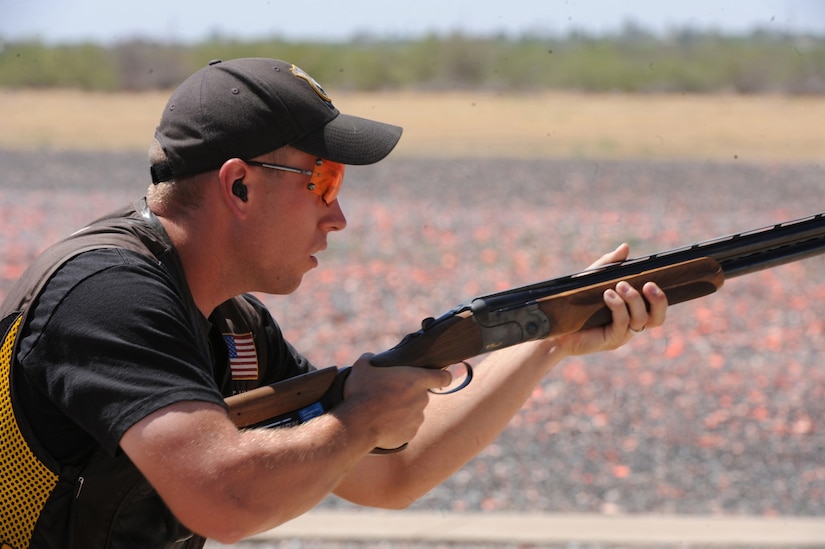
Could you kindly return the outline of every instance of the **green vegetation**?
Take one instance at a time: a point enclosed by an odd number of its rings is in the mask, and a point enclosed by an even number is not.
[[[519,91],[562,89],[592,92],[641,92],[708,93],[722,91],[747,93],[825,94],[825,37],[793,36],[758,31],[744,37],[684,31],[660,38],[630,26],[620,35],[598,38],[576,33],[562,39],[528,35],[518,39],[500,37],[430,36],[404,41],[387,41],[362,38],[343,43],[301,43],[278,40],[241,42],[216,37],[206,42],[190,45],[162,44],[139,41],[126,42],[106,47],[94,44],[48,45],[38,42],[3,43],[0,36],[0,87],[63,87],[107,91],[169,89],[210,60],[250,56],[278,57],[296,62],[327,88],[360,90],[442,90],[481,89]]]

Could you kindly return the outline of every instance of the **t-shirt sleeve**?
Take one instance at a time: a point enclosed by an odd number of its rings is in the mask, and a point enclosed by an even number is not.
[[[19,357],[27,375],[60,410],[110,452],[115,452],[122,436],[131,426],[154,411],[177,402],[195,400],[223,404],[223,399],[212,377],[208,346],[202,344],[201,329],[171,277],[162,267],[139,254],[122,250],[109,249],[86,253],[66,264],[55,276],[36,304],[26,339],[21,342]]]

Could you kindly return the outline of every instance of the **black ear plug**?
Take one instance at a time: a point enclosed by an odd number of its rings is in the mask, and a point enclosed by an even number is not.
[[[248,198],[247,195],[247,187],[243,183],[243,179],[238,179],[233,182],[232,189],[232,193],[236,196],[240,198],[244,202],[246,202]]]

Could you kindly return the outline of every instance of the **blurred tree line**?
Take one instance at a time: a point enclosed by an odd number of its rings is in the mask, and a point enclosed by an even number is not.
[[[38,41],[4,42],[0,36],[0,87],[61,87],[103,91],[141,91],[172,88],[210,60],[252,56],[275,57],[295,62],[329,89],[366,90],[473,90],[529,91],[553,89],[599,92],[743,93],[825,94],[825,37],[788,35],[765,31],[735,36],[686,29],[661,37],[629,24],[617,35],[598,37],[576,32],[561,38],[526,35],[518,38],[429,35],[415,40],[379,40],[364,36],[342,43],[231,40],[218,36],[194,45],[168,44],[136,40],[105,46],[97,44],[47,45]]]

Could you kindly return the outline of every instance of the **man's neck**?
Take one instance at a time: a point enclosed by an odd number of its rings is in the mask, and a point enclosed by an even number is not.
[[[216,234],[215,227],[220,225],[219,221],[206,222],[207,216],[191,216],[180,218],[166,217],[156,214],[167,233],[179,257],[185,278],[196,306],[204,316],[208,317],[217,306],[241,292],[226,282],[232,280],[227,253],[221,241],[220,235]]]

